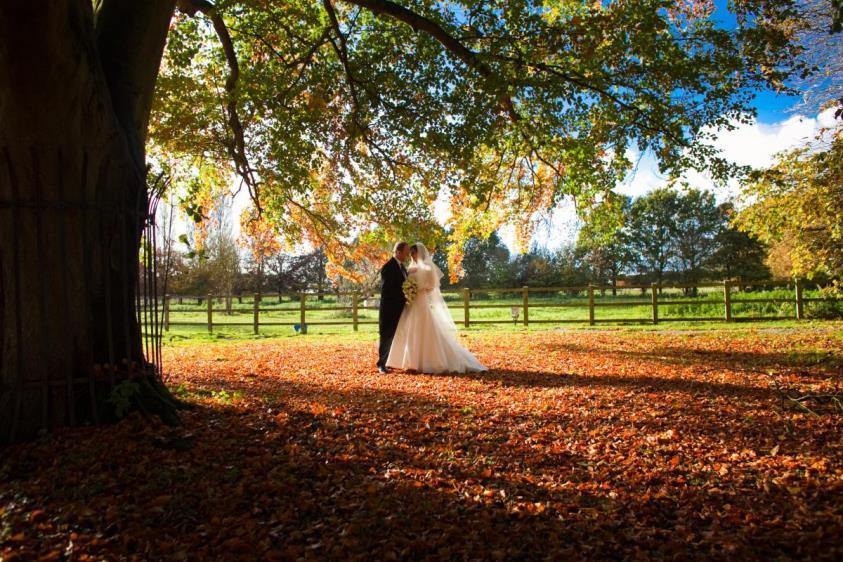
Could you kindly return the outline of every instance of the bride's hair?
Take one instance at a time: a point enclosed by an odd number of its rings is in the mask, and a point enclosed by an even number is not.
[[[416,243],[411,245],[410,249],[412,254],[417,254],[419,250],[419,243]]]

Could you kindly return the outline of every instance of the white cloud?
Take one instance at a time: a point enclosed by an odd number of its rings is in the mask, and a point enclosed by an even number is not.
[[[834,107],[830,107],[818,114],[818,122],[821,127],[826,128],[831,128],[839,125],[841,121],[835,118],[835,114],[838,109]]]
[[[633,162],[634,166],[633,170],[624,181],[617,186],[616,191],[621,194],[628,195],[632,197],[638,197],[667,182],[667,178],[660,174],[656,161],[652,154],[646,152],[643,156],[636,150],[631,150],[627,153],[627,157]]]
[[[737,164],[742,165],[748,165],[756,168],[767,167],[773,163],[775,154],[810,141],[817,133],[819,126],[819,118],[794,115],[783,121],[770,124],[761,123],[741,124],[734,130],[721,132],[713,145],[722,150],[725,156]]]

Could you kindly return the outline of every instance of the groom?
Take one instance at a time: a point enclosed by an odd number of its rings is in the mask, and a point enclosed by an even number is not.
[[[380,271],[382,282],[381,297],[379,311],[379,356],[377,364],[378,370],[382,373],[389,372],[386,363],[403,308],[406,301],[403,292],[403,284],[407,277],[407,271],[404,264],[410,253],[410,246],[402,241],[395,244],[393,257],[383,265]]]

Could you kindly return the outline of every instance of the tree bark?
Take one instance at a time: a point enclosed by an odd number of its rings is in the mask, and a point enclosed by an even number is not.
[[[107,401],[111,387],[126,378],[147,372],[135,307],[141,233],[147,205],[144,141],[154,84],[174,3],[158,0],[100,1],[96,18],[90,0],[54,2],[6,0],[0,10],[0,329],[0,442],[25,439],[60,426],[113,418],[113,408]]]

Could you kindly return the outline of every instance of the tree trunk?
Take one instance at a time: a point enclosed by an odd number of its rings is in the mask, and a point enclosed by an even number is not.
[[[691,255],[688,260],[688,270],[686,276],[688,283],[692,284],[697,282],[697,272],[696,257],[693,255]],[[686,294],[693,297],[697,296],[697,287],[690,287],[686,289]]]
[[[323,288],[323,281],[321,273],[319,273],[318,276],[317,280],[317,284],[318,300],[320,301],[324,301]]]
[[[41,2],[10,0],[0,8],[0,339],[0,443],[25,439],[60,426],[113,419],[114,407],[108,401],[112,386],[140,374],[138,400],[149,391],[163,400],[149,408],[172,419],[171,403],[157,380],[149,380],[135,308],[141,233],[147,210],[144,141],[151,86],[133,83],[139,53],[112,51],[116,44],[96,45],[110,33],[95,33],[91,1]],[[164,25],[157,42],[159,62],[173,2],[167,14],[148,24]],[[165,6],[159,1],[148,2],[131,24],[142,28],[142,15]],[[112,20],[114,2],[100,1],[98,18]],[[155,75],[147,70],[153,64],[145,59],[141,65],[154,86]],[[137,48],[149,55],[149,41],[139,41]],[[108,50],[108,61],[100,60],[99,49]],[[109,75],[104,70],[110,61],[117,69]],[[120,36],[119,42],[130,43],[133,38]],[[133,111],[143,105],[147,116]],[[140,0],[121,4],[144,5]]]

